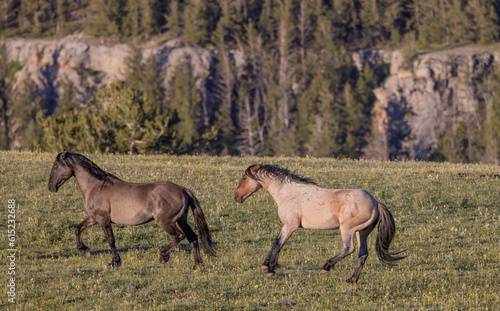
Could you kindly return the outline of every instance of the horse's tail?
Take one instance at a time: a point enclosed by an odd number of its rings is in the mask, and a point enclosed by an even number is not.
[[[395,234],[396,228],[394,219],[392,215],[385,205],[378,203],[379,219],[378,233],[376,241],[376,250],[379,258],[382,263],[389,265],[393,265],[393,262],[395,262],[405,258],[407,256],[396,256],[403,251],[393,253],[389,251],[389,246]]]
[[[212,256],[216,255],[215,247],[213,244],[208,226],[206,222],[205,217],[199,202],[192,192],[188,189],[184,188],[188,197],[188,205],[191,207],[195,221],[199,230],[201,237],[201,242],[204,249],[206,253]]]

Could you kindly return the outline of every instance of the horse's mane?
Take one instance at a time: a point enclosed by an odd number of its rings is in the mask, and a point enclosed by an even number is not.
[[[282,183],[288,182],[289,183],[299,183],[317,185],[315,182],[308,178],[302,177],[295,174],[288,170],[289,169],[282,168],[276,165],[263,165],[263,164],[253,173],[251,169],[258,165],[252,165],[246,169],[246,173],[249,177],[253,179],[258,181],[262,181],[262,178],[265,177],[276,180],[280,181]]]
[[[120,179],[114,175],[103,170],[93,162],[84,156],[77,153],[65,152],[65,155],[63,159],[61,159],[61,155],[64,153],[60,153],[57,157],[58,161],[64,165],[66,165],[74,169],[75,165],[79,166],[88,172],[92,176],[98,179],[106,182],[113,183],[112,179]]]

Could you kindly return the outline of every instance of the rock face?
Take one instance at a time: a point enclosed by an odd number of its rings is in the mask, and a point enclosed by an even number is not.
[[[374,90],[376,98],[372,112],[372,136],[364,151],[365,157],[380,160],[409,159],[428,160],[437,148],[440,137],[459,122],[480,127],[477,111],[481,91],[476,82],[478,78],[486,74],[500,60],[497,52],[457,49],[443,52],[436,52],[419,55],[408,70],[404,66],[404,58],[401,51],[374,51],[354,53],[353,60],[358,69],[362,68],[366,62],[372,64],[383,62],[390,65],[390,74],[381,87]]]
[[[125,44],[109,45],[101,42],[91,43],[82,40],[77,36],[70,36],[58,41],[30,39],[14,39],[6,41],[8,57],[10,61],[19,61],[23,68],[15,76],[16,84],[28,79],[34,82],[39,93],[45,95],[49,101],[54,100],[57,96],[57,90],[65,79],[71,81],[78,90],[78,102],[85,103],[92,95],[99,84],[106,84],[116,80],[122,80],[126,77],[127,61],[131,48]],[[164,74],[164,86],[168,91],[168,84],[175,71],[176,66],[183,62],[188,62],[192,71],[193,76],[199,89],[203,88],[205,80],[209,77],[214,57],[214,51],[198,48],[182,48],[177,41],[170,41],[160,45],[142,45],[143,60],[155,54],[160,71]]]
[[[438,146],[440,139],[449,128],[455,126],[458,121],[470,124],[478,123],[477,113],[478,99],[481,95],[476,82],[477,78],[485,74],[499,59],[498,52],[469,50],[463,48],[418,55],[410,65],[405,65],[405,57],[401,51],[389,51],[381,50],[357,52],[352,54],[353,63],[361,72],[366,63],[373,65],[382,62],[390,65],[390,73],[381,87],[374,90],[376,98],[372,113],[372,134],[364,151],[365,157],[380,160],[407,159],[429,159]],[[88,101],[99,84],[108,83],[125,78],[130,47],[122,44],[111,45],[96,41],[92,43],[75,35],[57,41],[29,39],[13,39],[5,41],[9,59],[19,61],[22,67],[15,77],[18,84],[29,79],[35,82],[38,92],[55,105],[59,88],[64,80],[70,80],[78,90],[77,101],[82,104]],[[217,51],[198,48],[189,48],[181,47],[178,41],[170,41],[160,45],[148,43],[141,46],[144,60],[155,54],[159,68],[164,76],[164,86],[168,93],[170,81],[178,64],[187,62],[191,69],[197,89],[203,94],[206,83],[213,72],[217,56]],[[235,51],[231,55],[237,67],[244,65],[244,56]],[[202,101],[207,99],[202,96]]]

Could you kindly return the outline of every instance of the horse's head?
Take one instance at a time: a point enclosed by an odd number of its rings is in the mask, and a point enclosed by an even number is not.
[[[248,167],[241,179],[238,186],[235,191],[235,197],[234,195],[235,200],[239,203],[243,203],[243,201],[251,195],[262,187],[259,181],[256,179],[255,174],[260,167],[260,165],[253,165]]]
[[[56,159],[53,164],[50,176],[48,183],[48,187],[49,191],[53,192],[57,192],[60,186],[61,186],[69,179],[74,175],[73,169],[67,164],[66,159],[67,152],[65,151],[57,155]]]

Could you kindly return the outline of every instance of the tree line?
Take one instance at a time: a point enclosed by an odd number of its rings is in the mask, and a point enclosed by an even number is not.
[[[42,36],[65,35],[79,31],[94,36],[138,37],[145,38],[159,34],[167,34],[171,37],[181,37],[186,45],[217,46],[221,26],[226,30],[224,41],[230,46],[238,44],[238,39],[244,38],[249,24],[254,27],[265,45],[275,43],[286,24],[293,23],[288,30],[290,40],[299,48],[315,38],[313,34],[318,26],[327,27],[336,44],[359,48],[367,48],[389,43],[399,44],[406,40],[415,40],[421,48],[434,44],[473,43],[488,43],[498,39],[500,26],[500,3],[495,0],[249,0],[245,1],[181,0],[43,0],[34,1],[24,0],[3,0],[1,6],[3,16],[0,20],[0,34],[6,37],[19,36]]]
[[[178,67],[167,91],[162,88],[163,82],[154,57],[143,60],[139,49],[130,54],[127,80],[98,88],[91,100],[80,108],[74,101],[74,88],[68,80],[60,86],[56,105],[35,94],[34,87],[28,80],[16,90],[11,89],[12,76],[20,66],[0,57],[0,99],[2,103],[1,148],[9,148],[9,133],[14,132],[23,139],[20,147],[47,150],[69,148],[82,151],[148,153],[198,153],[202,154],[323,156],[359,158],[370,134],[370,114],[374,100],[373,89],[379,87],[388,73],[387,65],[365,66],[360,72],[351,62],[350,51],[383,46],[404,47],[410,58],[417,50],[440,45],[495,42],[500,36],[500,4],[493,0],[259,0],[239,1],[175,0],[165,1],[143,0],[43,0],[37,1],[5,0],[2,5],[5,15],[0,21],[0,35],[7,37],[22,36],[26,37],[61,36],[79,31],[92,36],[112,37],[125,42],[147,40],[155,37],[179,39],[184,46],[203,47],[217,50],[217,64],[203,90],[196,90],[188,63]],[[464,139],[459,125],[455,132],[442,138],[443,144],[433,158],[439,160],[480,162],[480,154],[491,142],[474,142],[475,152],[470,151],[471,142]],[[498,109],[493,99],[499,94],[493,73],[478,83],[488,88],[489,98],[484,99],[484,122],[488,122],[490,137],[496,142],[500,136]],[[231,53],[235,50],[243,52],[245,60],[244,68],[237,70]],[[457,143],[451,149],[446,142],[451,139]]]

